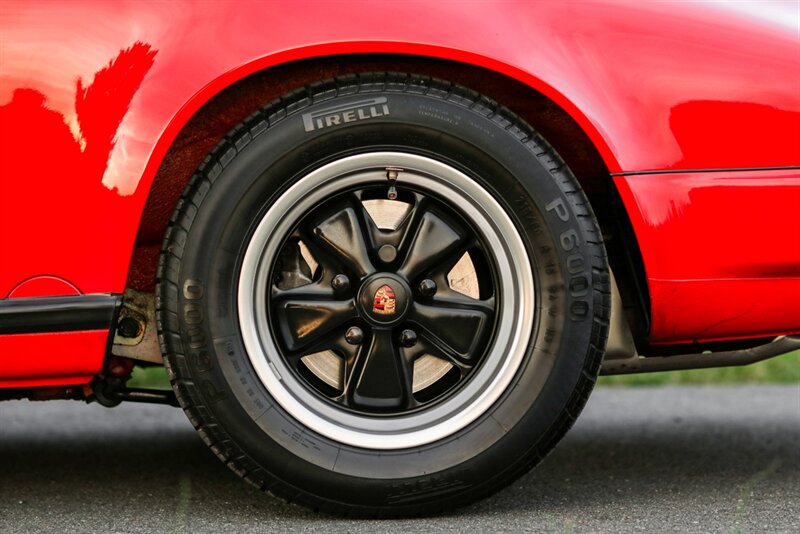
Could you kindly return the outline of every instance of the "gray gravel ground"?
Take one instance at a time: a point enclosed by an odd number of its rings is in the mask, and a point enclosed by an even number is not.
[[[319,516],[260,493],[236,478],[204,447],[179,409],[131,404],[112,409],[75,402],[9,402],[0,404],[0,532],[276,532],[441,532],[445,531],[688,532],[800,532],[800,385],[755,387],[674,387],[659,389],[597,389],[576,426],[540,467],[494,497],[442,517],[401,521],[353,521]]]

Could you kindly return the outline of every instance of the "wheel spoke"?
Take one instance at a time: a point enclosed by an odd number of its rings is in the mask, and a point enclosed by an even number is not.
[[[349,267],[360,277],[364,277],[374,272],[375,270],[369,257],[368,249],[371,245],[365,225],[371,224],[363,214],[356,211],[364,211],[360,206],[349,206],[335,213],[315,226],[312,231],[314,241],[337,259]]]
[[[341,389],[341,393],[335,400],[340,403],[348,406],[352,405],[352,398],[355,381],[357,373],[356,369],[360,366],[360,361],[365,358],[365,352],[367,349],[364,345],[354,346],[343,342],[340,346],[343,357],[343,368]]]
[[[274,302],[283,302],[291,300],[332,300],[334,297],[334,292],[330,285],[327,281],[323,281],[286,289],[281,289],[273,285],[271,296]]]
[[[286,243],[280,255],[278,263],[279,267],[279,272],[278,285],[283,289],[294,288],[312,283],[313,274],[309,265],[303,257],[299,243],[299,239],[293,239]]]
[[[453,259],[454,263],[464,250],[464,238],[459,232],[437,215],[432,212],[425,210],[424,206],[418,206],[409,221],[402,245],[405,252],[404,260],[397,272],[409,279],[415,278],[426,270],[443,262],[447,259]],[[423,213],[417,213],[420,209]]]
[[[405,349],[407,358],[411,365],[413,370],[414,361],[425,355],[430,355],[449,362],[461,370],[462,375],[469,372],[474,365],[473,361],[469,359],[461,357],[441,342],[429,337],[428,333],[421,334],[417,343],[412,349]]]
[[[450,292],[454,294],[445,298],[435,298],[431,304],[415,303],[410,319],[419,324],[428,338],[440,348],[449,358],[466,365],[472,365],[472,360],[480,351],[479,343],[483,340],[483,333],[490,323],[494,312],[494,303],[493,299],[482,301],[460,296],[455,296],[455,292]]]
[[[363,360],[354,370],[359,374],[354,382],[351,377],[352,397],[352,402],[357,405],[371,408],[395,408],[404,406],[411,397],[412,383],[413,378],[409,373],[408,367],[396,348],[392,339],[391,330],[374,330],[370,344],[361,351],[358,358]]]
[[[333,331],[356,316],[355,305],[352,300],[340,301],[327,300],[293,299],[280,299],[275,307],[276,317],[280,333],[289,351],[297,351],[309,348],[311,344],[317,342],[327,336]]]
[[[485,299],[478,299],[470,297],[446,287],[437,290],[436,296],[432,298],[430,304],[435,307],[444,308],[449,308],[480,312],[490,316],[494,315],[495,305],[495,300],[493,296]]]

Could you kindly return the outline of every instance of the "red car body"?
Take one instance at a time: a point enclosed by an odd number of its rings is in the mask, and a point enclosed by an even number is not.
[[[634,234],[623,245],[644,274],[645,341],[652,346],[775,336],[800,332],[800,218],[800,49],[797,15],[792,6],[749,4],[562,2],[543,3],[317,2],[13,2],[0,5],[0,300],[8,314],[0,314],[0,388],[85,384],[103,369],[109,345],[109,328],[89,324],[58,332],[15,329],[1,321],[32,298],[78,295],[121,295],[128,286],[152,291],[157,253],[167,218],[192,172],[225,132],[261,104],[301,84],[335,74],[361,70],[415,70],[465,81],[524,116],[550,139],[589,191],[617,191]]]

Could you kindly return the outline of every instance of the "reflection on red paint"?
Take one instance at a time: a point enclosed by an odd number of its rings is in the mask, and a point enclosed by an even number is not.
[[[84,156],[84,166],[87,175],[102,180],[114,142],[116,132],[135,94],[153,63],[156,52],[151,50],[149,45],[138,42],[122,52],[106,67],[97,72],[91,84],[87,88],[83,86],[82,80],[78,79],[75,107],[82,137],[85,143]]]
[[[18,88],[13,91],[11,101],[0,107],[0,145],[3,151],[4,170],[0,178],[0,229],[2,233],[0,257],[25,254],[25,262],[6,262],[3,266],[3,282],[13,285],[32,274],[50,272],[54,263],[79,268],[81,262],[68,259],[85,257],[89,251],[80,247],[96,247],[113,238],[109,225],[97,225],[98,210],[110,218],[121,211],[119,195],[103,185],[102,181],[119,126],[144,78],[152,66],[156,52],[147,44],[138,42],[121,52],[96,74],[87,86],[82,79],[77,79],[75,102],[78,131],[73,133],[62,114],[48,107],[46,95],[34,88]],[[26,210],[2,209],[12,202],[26,202]],[[74,240],[75,232],[97,236],[92,241]],[[0,297],[6,297],[11,287],[0,287]],[[66,213],[69,221],[53,218],[57,213]],[[68,280],[75,280],[68,271],[61,275]],[[82,192],[80,196],[72,194],[78,184]],[[30,243],[30,236],[40,236],[36,243]],[[13,230],[24,227],[24,233]]]
[[[138,42],[129,48],[121,51],[117,57],[95,74],[94,79],[87,87],[79,77],[76,84],[75,109],[80,130],[78,139],[73,135],[62,114],[47,107],[45,95],[33,88],[19,88],[14,90],[11,102],[0,107],[0,124],[4,125],[0,133],[0,141],[16,159],[25,165],[25,181],[45,180],[64,171],[83,180],[101,182],[111,151],[114,146],[116,133],[133,97],[153,63],[156,52],[151,50],[149,45]],[[21,177],[8,175],[4,179],[11,180]],[[46,141],[46,147],[41,146],[37,140]]]

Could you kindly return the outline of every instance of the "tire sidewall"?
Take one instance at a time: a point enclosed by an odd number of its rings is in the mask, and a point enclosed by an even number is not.
[[[230,145],[235,154],[223,165],[227,152],[203,172],[209,179],[184,246],[179,276],[178,317],[189,372],[197,383],[203,406],[243,452],[275,477],[301,488],[314,488],[320,498],[337,501],[347,494],[347,500],[379,506],[433,497],[442,500],[469,488],[486,488],[505,478],[504,473],[534,463],[561,431],[554,428],[563,410],[568,406],[585,369],[598,304],[593,293],[593,264],[584,245],[591,239],[579,221],[575,204],[540,154],[549,148],[518,130],[508,130],[508,121],[436,96],[385,92],[390,112],[381,117],[306,132],[303,116],[326,106],[357,101],[362,95],[323,100],[271,119],[261,135],[249,136],[248,142]],[[530,255],[536,291],[536,315],[526,356],[511,385],[487,412],[456,434],[428,445],[402,450],[378,451],[343,445],[302,427],[275,402],[258,379],[243,345],[239,331],[236,299],[240,262],[256,224],[278,194],[313,169],[350,154],[388,149],[433,157],[455,167],[480,182],[501,203],[517,227]]]

